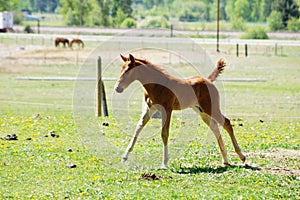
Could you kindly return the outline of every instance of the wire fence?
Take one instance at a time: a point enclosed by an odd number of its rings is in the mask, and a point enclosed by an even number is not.
[[[289,51],[289,47],[300,47],[300,40],[251,40],[233,39],[229,38],[227,39],[220,39],[221,52],[222,50],[229,54],[241,56],[261,55],[268,56],[285,56],[289,54],[293,55],[294,52]],[[85,43],[88,48],[95,48],[102,43],[108,40],[115,40],[112,38],[121,38],[118,36],[110,36],[88,35],[79,35],[57,34],[28,34],[6,33],[0,35],[0,44],[14,44],[23,47],[29,46],[33,46],[54,47],[54,41],[57,36],[68,38],[70,40],[74,38],[81,38]],[[142,47],[149,42],[154,43],[159,47],[164,47],[166,43],[170,43],[170,41],[174,41],[176,43],[180,43],[181,40],[184,40],[189,37],[180,34],[178,38],[171,38],[165,37],[161,38],[153,37],[146,37],[130,36],[130,33],[129,36],[123,35],[124,39],[130,42],[135,41],[135,43],[140,43],[136,46]],[[190,38],[191,41],[193,41],[194,45],[216,45],[216,39],[204,38]],[[116,39],[116,43],[122,44],[123,41],[119,41]],[[294,54],[298,56],[300,54]]]
[[[199,47],[199,44],[208,45],[214,45],[214,39],[188,39],[188,42],[182,38],[154,38],[132,37],[85,36],[81,37],[87,43],[86,47],[92,49],[96,47],[96,50],[84,52],[80,50],[76,51],[62,48],[55,48],[53,43],[55,35],[0,34],[0,43],[9,45],[4,47],[2,57],[8,58],[10,64],[51,64],[55,65],[60,64],[70,64],[79,66],[83,73],[78,75],[82,78],[92,77],[96,70],[96,58],[100,55],[104,58],[103,63],[103,76],[107,78],[117,78],[121,64],[118,57],[121,52],[127,53],[133,51],[139,57],[146,57],[150,60],[163,66],[169,66],[165,70],[174,75],[184,77],[201,73],[200,75],[205,77],[210,72],[213,65],[205,55],[205,51]],[[286,99],[272,95],[241,93],[242,94],[226,97],[225,102],[228,101],[230,105],[226,106],[229,112],[236,116],[248,116],[254,118],[260,116],[264,116],[270,118],[299,118],[298,114],[300,102],[298,96],[291,96]],[[292,56],[300,54],[295,49],[289,50],[291,48],[296,48],[300,47],[299,42],[295,41],[266,41],[222,40],[221,45],[226,49],[228,54],[235,55],[236,43],[242,47],[247,43],[249,50],[249,56],[254,55],[279,56],[284,55],[288,52],[292,52]],[[114,96],[114,92],[113,88],[114,82],[105,82],[105,88],[107,93],[109,113],[115,112],[114,115],[121,115],[124,108],[124,101],[129,103],[125,109],[129,112],[140,113],[141,108],[142,90],[140,86],[134,86],[131,95],[118,99]],[[88,92],[88,104],[85,105],[93,112],[95,101],[94,97],[95,81],[92,81],[84,87],[80,88],[84,97]],[[55,103],[44,102],[26,101],[22,98],[19,102],[16,98],[15,104],[26,105],[53,105],[57,107],[70,108],[68,104],[52,101]],[[10,48],[10,44],[18,47],[17,51],[26,53],[15,55],[16,47]],[[190,64],[203,67],[197,71]],[[69,87],[70,91],[66,94],[74,95],[73,88]],[[239,57],[243,56],[243,49],[240,49]],[[71,79],[78,84],[83,83],[76,79]],[[30,51],[26,54],[27,50],[35,50],[34,54]],[[64,35],[70,39],[73,35]],[[254,100],[252,96],[260,96]],[[55,98],[55,89],[52,94]],[[69,97],[71,103],[73,97]],[[245,98],[245,102],[239,101]],[[273,103],[271,99],[277,99]],[[205,60],[202,63],[198,60]],[[9,104],[14,104],[12,100]],[[60,74],[62,77],[66,74]]]

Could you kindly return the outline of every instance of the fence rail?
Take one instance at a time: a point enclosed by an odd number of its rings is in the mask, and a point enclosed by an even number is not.
[[[14,41],[16,45],[17,44],[26,41],[34,45],[45,45],[47,41],[51,41],[52,44],[54,40],[57,36],[62,36],[68,38],[72,38],[79,37],[86,41],[91,42],[96,42],[94,41],[102,42],[114,39],[115,42],[124,42],[124,39],[129,42],[135,41],[140,43],[144,41],[156,43],[161,43],[161,37],[149,37],[127,36],[111,36],[89,35],[85,35],[63,34],[31,34],[9,33],[0,33],[0,43],[6,43],[6,40]],[[220,39],[220,44],[227,45],[235,45],[238,43],[242,45],[246,44],[250,45],[259,46],[273,46],[276,44],[282,46],[300,46],[300,40],[285,40],[271,39],[267,40],[237,39],[227,38],[229,39]],[[189,38],[197,44],[216,44],[216,39],[210,38]],[[164,42],[172,43],[179,43],[182,41],[182,37],[178,37],[170,38],[164,37]]]
[[[236,55],[241,57],[245,55],[245,57],[253,55],[278,56],[282,56],[287,54],[286,48],[291,47],[300,47],[300,40],[248,40],[227,38],[229,39],[219,39],[220,50],[224,51],[228,54]],[[147,45],[153,46],[154,45],[158,48],[168,48],[168,45],[182,44],[185,49],[187,38],[179,37],[163,37],[163,43],[162,41],[162,37],[149,37],[127,36],[110,36],[88,35],[60,34],[59,36],[65,37],[70,39],[80,37],[84,41],[86,48],[95,48],[104,43],[109,41],[114,43],[114,48],[120,48],[125,42],[132,44],[136,47],[147,47]],[[33,46],[54,47],[54,39],[59,35],[51,34],[30,34],[8,33],[0,33],[0,44],[13,44],[22,47]],[[209,38],[189,38],[191,49],[195,45],[215,45],[217,40]],[[237,44],[241,47],[248,47],[246,48],[236,48]],[[295,51],[293,52],[288,52],[296,55]]]
[[[117,45],[108,47],[111,48],[106,51],[114,51],[118,50],[118,53],[122,52],[123,49],[120,50],[125,41],[130,44],[128,45],[135,44],[135,48],[138,46],[147,46],[147,44],[158,45],[158,47],[163,48],[169,45],[176,44],[181,50],[188,47],[188,51],[193,51],[193,47],[183,43],[182,38],[164,38],[163,43],[161,38],[139,37],[130,37],[94,36],[79,36],[85,41],[90,42],[91,45],[95,45],[95,41],[99,42],[112,41]],[[300,41],[282,40],[263,40],[265,41],[250,40],[220,39],[220,45],[232,45],[233,52],[237,43],[241,45],[248,44],[249,50],[249,54],[251,55],[254,48],[269,49],[270,53],[276,45],[279,47],[285,48],[287,46],[300,47]],[[42,46],[49,45],[54,46],[53,43],[54,35],[40,34],[42,35],[32,34],[28,35],[22,34],[0,34],[0,42],[5,44],[30,45],[38,45]],[[33,80],[56,81],[95,81],[98,79],[95,77],[17,77],[17,80]],[[191,43],[189,44],[215,44],[215,39],[190,39]],[[219,81],[247,82],[263,82],[266,80],[254,79],[219,79]],[[116,78],[110,77],[102,77],[102,81],[116,81]],[[67,37],[76,37],[73,35],[64,35]],[[44,56],[44,59],[47,60],[47,56]],[[118,55],[114,52],[110,54]],[[255,55],[260,51],[256,51]],[[269,51],[261,51],[263,53]],[[115,47],[119,47],[115,50],[114,49]]]

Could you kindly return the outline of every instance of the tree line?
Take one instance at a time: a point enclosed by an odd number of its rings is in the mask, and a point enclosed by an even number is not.
[[[185,22],[201,21],[205,22],[210,21],[215,21],[217,16],[218,0],[127,0],[41,0],[0,0],[0,11],[26,8],[34,12],[47,13],[58,13],[62,15],[65,21],[66,25],[87,26],[120,27],[132,27],[136,26],[138,22],[150,16],[160,16],[159,23],[164,20],[168,22],[170,19],[174,19]],[[220,19],[231,22],[233,29],[243,29],[243,22],[268,22],[272,25],[271,29],[277,30],[286,28],[290,24],[300,24],[299,15],[299,11],[300,0],[220,0]],[[156,22],[150,22],[155,24]]]

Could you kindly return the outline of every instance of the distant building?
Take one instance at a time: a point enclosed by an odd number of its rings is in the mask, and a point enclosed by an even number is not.
[[[14,20],[13,13],[11,12],[4,11],[6,12],[0,12],[0,32],[7,32],[9,30],[13,30],[13,24]]]

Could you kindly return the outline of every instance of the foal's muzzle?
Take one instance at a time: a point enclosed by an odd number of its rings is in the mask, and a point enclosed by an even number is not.
[[[118,85],[115,87],[115,91],[118,93],[122,93],[124,89]]]

